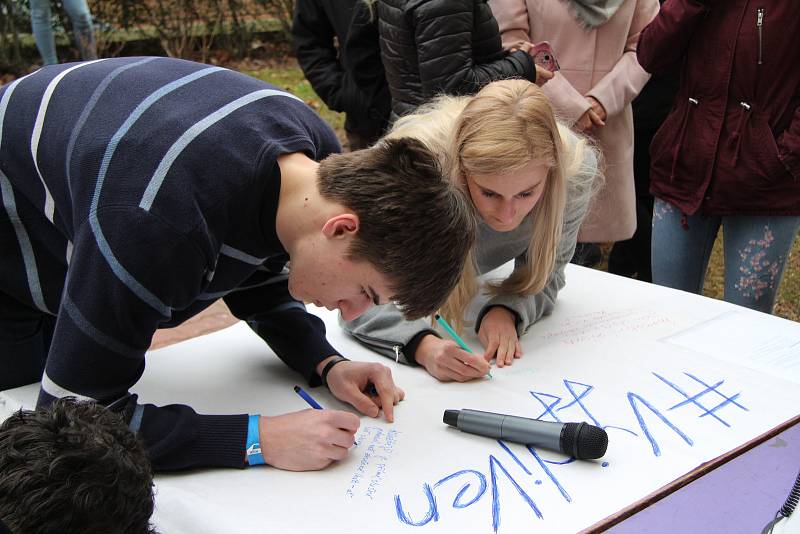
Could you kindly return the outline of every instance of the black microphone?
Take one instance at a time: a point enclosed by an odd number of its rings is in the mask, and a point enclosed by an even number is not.
[[[607,450],[608,436],[604,429],[585,423],[562,423],[541,421],[533,419],[467,409],[460,410],[444,410],[443,422],[466,432],[499,439],[556,450],[579,459],[596,459],[602,457]]]

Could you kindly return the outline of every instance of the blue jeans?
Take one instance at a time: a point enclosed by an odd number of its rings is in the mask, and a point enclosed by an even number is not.
[[[38,49],[45,65],[58,64],[51,20],[51,8],[49,0],[29,0],[32,29]],[[92,25],[92,18],[86,0],[62,0],[63,5],[71,21],[74,31],[75,40],[83,60],[96,59],[97,55]]]
[[[710,255],[720,226],[724,233],[724,250],[725,278],[724,299],[729,302],[771,314],[789,252],[800,227],[800,216],[704,216],[697,213],[684,219],[689,228],[684,227],[683,216],[677,207],[656,198],[653,215],[652,246],[652,274],[654,283],[699,294],[702,290]]]

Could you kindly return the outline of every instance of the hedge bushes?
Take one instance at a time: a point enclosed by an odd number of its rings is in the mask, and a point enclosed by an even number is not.
[[[289,39],[293,0],[88,0],[95,23],[95,35],[101,57],[115,56],[126,52],[159,54],[207,61],[211,49],[223,49],[233,57],[240,58],[248,56],[253,48],[255,36],[266,34],[283,39]],[[0,0],[0,70],[19,71],[38,58],[31,33],[28,0]],[[59,1],[53,1],[53,24],[56,31],[57,45],[64,46],[69,44],[70,22]]]

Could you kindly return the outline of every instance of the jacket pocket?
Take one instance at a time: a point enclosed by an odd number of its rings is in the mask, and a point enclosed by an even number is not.
[[[701,103],[694,97],[678,98],[682,103],[672,111],[654,137],[650,149],[652,168],[667,176],[667,180],[672,181],[678,176],[684,177],[687,172],[697,173],[701,168],[696,161],[697,155],[703,152],[708,141],[697,127],[704,123],[707,129],[710,125],[697,115],[697,109]],[[687,136],[693,141],[685,147]]]
[[[748,183],[756,185],[784,179],[789,176],[787,171],[778,157],[778,149],[774,134],[765,118],[757,113],[753,113],[740,129],[737,137],[735,129],[721,148],[718,163],[720,171],[735,179],[739,183],[739,187],[747,187]]]
[[[766,177],[769,181],[777,180],[790,179],[791,176],[779,157],[779,149],[775,135],[768,123],[764,120],[757,120],[755,125],[757,130],[754,132],[757,140],[764,140],[759,144],[761,151],[761,157],[767,170]]]

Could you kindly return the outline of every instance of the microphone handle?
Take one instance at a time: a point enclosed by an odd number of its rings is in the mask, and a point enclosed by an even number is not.
[[[573,452],[564,450],[561,445],[561,436],[565,423],[541,421],[533,419],[467,409],[462,409],[459,414],[457,425],[460,430],[471,433],[518,443],[537,446],[569,454]]]

